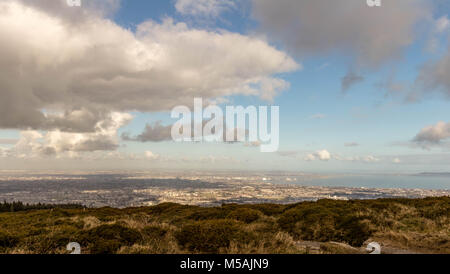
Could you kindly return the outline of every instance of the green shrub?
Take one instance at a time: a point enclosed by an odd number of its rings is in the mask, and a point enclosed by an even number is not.
[[[356,246],[359,247],[371,236],[372,232],[367,223],[364,223],[362,219],[356,218],[347,218],[342,221],[337,227],[339,233],[335,240],[340,241],[346,242],[352,246]]]
[[[154,225],[152,226],[146,226],[146,227],[142,229],[142,234],[146,237],[152,239],[160,239],[164,237],[167,233],[168,231],[165,229],[159,226]]]
[[[285,205],[277,204],[256,204],[254,205],[249,205],[249,209],[250,208],[257,210],[261,212],[265,215],[270,216],[274,216],[278,215],[282,213],[286,210],[286,206]]]
[[[90,252],[93,254],[114,254],[122,245],[120,241],[116,240],[109,240],[105,239],[99,240],[97,239],[92,245],[90,248]]]
[[[114,224],[110,225],[103,225],[96,227],[84,232],[80,236],[80,241],[82,245],[88,246],[92,253],[113,253],[118,250],[122,246],[130,246],[137,242],[142,241],[142,237],[138,230],[130,228],[125,227],[118,224]]]
[[[235,210],[228,214],[228,218],[229,218],[244,222],[245,223],[251,223],[259,219],[260,215],[260,212],[256,210],[248,208],[239,208]]]
[[[15,247],[18,243],[19,241],[18,237],[14,236],[9,233],[2,231],[0,231],[0,249],[7,248],[11,248]]]
[[[360,205],[353,203],[343,204],[342,201],[321,200],[316,203],[302,203],[284,212],[278,220],[278,223],[281,228],[291,234],[294,238],[306,240],[326,242],[329,241],[342,241],[354,246],[360,246],[363,242],[369,238],[372,232],[369,228],[368,224],[363,222],[364,218],[356,215],[358,211],[357,209]]]
[[[201,221],[185,225],[175,235],[179,245],[193,252],[216,253],[222,248],[226,248],[229,247],[231,241],[235,240],[240,243],[246,242],[249,238],[247,234],[241,230],[237,222],[230,220],[209,220],[207,221]]]
[[[57,230],[51,231],[53,232],[40,230],[43,233],[37,234],[36,230],[33,234],[35,234],[27,244],[27,247],[31,250],[35,252],[43,254],[47,254],[56,253],[61,250],[64,250],[66,246],[69,242],[77,241],[77,235],[79,231],[76,227],[66,225],[58,227]]]
[[[208,220],[219,219],[223,219],[227,217],[228,212],[222,208],[218,208],[216,207],[214,208],[203,208],[199,209],[192,213],[188,216],[188,219],[199,221],[200,220]]]
[[[162,203],[157,205],[149,207],[147,210],[148,213],[158,215],[172,216],[172,217],[176,215],[185,213],[195,208],[200,208],[194,206],[182,205],[174,203]]]
[[[103,207],[93,210],[92,208],[89,212],[89,213],[96,217],[101,221],[107,222],[109,221],[113,221],[114,219],[114,217],[119,216],[122,214],[120,210],[120,209],[113,208],[109,207]]]

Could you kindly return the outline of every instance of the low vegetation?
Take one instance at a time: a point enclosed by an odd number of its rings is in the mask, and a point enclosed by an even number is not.
[[[19,201],[17,202],[8,203],[5,201],[2,203],[0,203],[0,212],[10,212],[25,211],[41,209],[66,208],[64,209],[77,209],[84,208],[84,206],[76,204],[61,204],[57,205],[47,204],[40,204],[42,203],[30,205],[31,204],[25,204]]]
[[[70,242],[79,242],[82,248],[82,253],[131,253],[135,254],[168,253],[362,253],[366,244],[371,241],[379,242],[385,250],[403,250],[422,253],[450,253],[450,196],[420,199],[389,199],[338,201],[334,200],[323,200],[285,205],[275,204],[261,204],[247,205],[225,204],[220,207],[202,207],[165,203],[154,206],[121,209],[111,208],[87,208],[77,205],[28,205],[3,203],[0,207],[0,253],[69,253],[65,246]]]

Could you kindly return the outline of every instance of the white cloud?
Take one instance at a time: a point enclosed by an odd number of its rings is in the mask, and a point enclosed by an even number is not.
[[[427,50],[432,53],[435,53],[442,48],[442,45],[446,42],[442,42],[442,40],[446,40],[446,36],[450,27],[450,21],[447,16],[448,15],[445,15],[433,21],[433,27],[430,34],[431,36],[428,41],[427,44]]]
[[[326,114],[318,113],[316,114],[312,115],[311,114],[310,119],[322,119],[326,118]]]
[[[448,15],[446,15],[439,18],[435,21],[435,31],[439,33],[445,32],[446,31],[450,29],[450,21],[447,16]]]
[[[240,163],[240,161],[235,159],[236,158],[225,156],[219,156],[209,155],[205,157],[201,157],[198,159],[190,159],[190,161],[198,161],[206,163],[210,163],[214,164],[219,162],[221,163],[225,162]]]
[[[22,0],[0,0],[5,2],[9,1],[13,1],[28,5],[45,12],[59,17],[65,20],[74,22],[75,21],[83,20],[89,17],[98,16],[108,16],[112,15],[119,10],[120,6],[121,0],[81,0],[82,4],[82,8],[72,7],[69,6],[67,0],[40,0],[36,1]]]
[[[300,66],[285,53],[276,49],[261,39],[223,31],[211,31],[189,28],[186,24],[167,19],[161,23],[149,21],[139,25],[136,34],[93,12],[74,20],[70,19],[73,8],[59,7],[55,12],[48,1],[41,5],[6,0],[0,2],[0,68],[2,72],[0,76],[0,128],[59,130],[73,132],[93,132],[95,125],[113,112],[144,111],[164,111],[180,104],[192,104],[192,97],[202,97],[206,100],[234,95],[251,95],[270,100],[289,85],[275,74],[297,70]],[[45,113],[65,113],[56,117]]]
[[[145,156],[147,159],[154,160],[159,159],[160,156],[159,155],[154,153],[151,151],[147,151],[145,152]]]
[[[316,71],[320,71],[325,69],[329,67],[330,67],[330,63],[323,63],[323,64],[317,67],[316,70]]]
[[[375,156],[370,155],[365,157],[364,158],[363,156],[362,161],[368,163],[372,163],[379,162],[380,160],[380,159],[375,157]]]
[[[450,123],[446,123],[441,121],[434,125],[427,126],[420,130],[420,132],[414,137],[413,142],[418,145],[424,148],[428,149],[432,146],[438,146],[443,144],[442,140],[443,141],[450,138]]]
[[[339,161],[359,162],[364,163],[376,163],[381,161],[381,159],[376,157],[372,155],[362,156],[357,156],[343,157],[335,154],[334,156],[333,154],[333,158]]]
[[[7,145],[12,145],[17,143],[18,139],[6,138],[0,138],[0,144]]]
[[[319,150],[321,151],[317,151],[315,155],[321,160],[323,161],[327,161],[331,159],[331,154],[326,150]]]
[[[9,149],[8,148],[0,147],[0,158],[5,157],[7,157],[9,152]]]
[[[347,142],[349,143],[345,143],[344,146],[347,147],[354,147],[359,146],[359,143],[355,142]]]
[[[261,142],[259,141],[254,141],[252,142],[246,142],[245,141],[244,146],[249,147],[257,147],[261,146]]]
[[[65,157],[74,157],[79,155],[79,153],[102,151],[114,151],[119,145],[119,140],[117,134],[118,129],[129,122],[133,117],[127,113],[121,113],[113,112],[109,120],[98,122],[95,132],[89,133],[78,133],[62,132],[58,130],[48,131],[44,134],[37,131],[22,131],[21,136],[17,143],[9,151],[11,156],[24,158],[48,156]]]
[[[331,159],[331,154],[326,150],[320,150],[316,152],[311,154],[308,154],[305,158],[306,161],[313,161],[317,159],[323,161],[327,161]]]
[[[402,163],[401,162],[401,160],[399,158],[395,158],[391,161],[396,164]]]
[[[178,12],[184,15],[200,16],[211,17],[215,17],[219,16],[222,12],[230,10],[237,7],[235,1],[231,0],[176,0],[175,7]]]
[[[291,157],[296,158],[299,153],[298,151],[292,150],[289,150],[285,151],[279,151],[276,153],[282,157]]]
[[[313,161],[317,158],[312,154],[307,154],[309,155],[305,156],[304,160],[307,161]]]

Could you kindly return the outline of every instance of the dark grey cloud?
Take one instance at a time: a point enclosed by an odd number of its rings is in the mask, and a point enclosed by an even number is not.
[[[345,76],[341,78],[341,90],[344,92],[348,91],[352,86],[364,81],[364,77],[357,74],[351,71],[349,71]]]
[[[146,125],[142,133],[136,136],[132,136],[131,137],[129,133],[123,133],[121,137],[124,141],[150,142],[159,142],[164,141],[171,140],[171,125],[167,126],[162,125],[159,121],[153,124],[154,125],[146,124]]]
[[[76,144],[76,145],[70,148],[69,151],[81,152],[102,151],[112,151],[116,150],[119,146],[120,145],[116,141],[109,138],[104,138],[108,136],[98,136],[97,138],[91,139],[86,140]]]
[[[312,1],[306,0],[252,0],[254,18],[260,22],[262,32],[267,33],[270,38],[280,41],[292,52],[301,57],[320,54],[339,52],[349,57],[359,64],[366,66],[376,66],[393,59],[398,59],[403,49],[414,41],[415,37],[414,29],[417,23],[429,18],[432,8],[432,1],[424,0],[407,0],[383,1],[381,8],[372,8],[368,7],[365,0],[347,0],[343,1],[329,0],[316,0]]]
[[[121,136],[122,140],[126,141],[143,142],[159,142],[172,140],[171,131],[173,125],[162,125],[161,120],[152,124],[146,124],[145,128],[140,134],[133,136],[128,132],[124,132]],[[230,129],[226,128],[225,117],[223,123],[224,127],[223,138],[224,142],[229,143],[236,143],[238,139],[238,128]],[[226,140],[226,135],[228,131],[233,132],[233,140]],[[191,124],[191,138],[195,137],[194,136],[194,128],[195,124],[193,121]],[[202,120],[202,129],[207,124],[210,120]],[[249,133],[249,129],[244,129],[244,133],[246,138],[248,137]],[[249,144],[255,146],[258,144],[255,142]],[[213,127],[213,134],[215,129]]]
[[[378,88],[383,91],[386,98],[389,97],[395,98],[398,97],[402,98],[404,101],[408,101],[407,98],[403,98],[408,95],[407,91],[410,91],[410,87],[405,83],[397,80],[394,72],[391,72],[386,79],[380,81],[374,85],[377,89]]]
[[[417,78],[416,85],[423,91],[421,95],[423,96],[432,92],[439,92],[444,95],[448,99],[450,99],[450,46],[444,55],[437,61],[433,62],[429,62],[423,65]]]
[[[56,155],[56,149],[52,147],[42,147],[40,150],[39,154],[43,156],[52,156]]]

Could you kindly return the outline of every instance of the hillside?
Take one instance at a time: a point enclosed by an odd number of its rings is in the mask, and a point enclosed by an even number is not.
[[[420,199],[390,199],[341,201],[323,200],[286,205],[274,204],[263,204],[245,205],[227,204],[220,207],[199,207],[167,203],[149,207],[117,209],[113,208],[84,208],[76,205],[54,206],[47,205],[31,206],[3,204],[0,215],[0,253],[68,253],[65,247],[70,242],[77,242],[81,244],[83,253],[365,253],[364,248],[368,242],[375,241],[381,244],[383,253],[450,253],[450,196]]]

